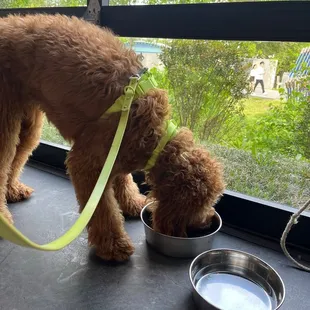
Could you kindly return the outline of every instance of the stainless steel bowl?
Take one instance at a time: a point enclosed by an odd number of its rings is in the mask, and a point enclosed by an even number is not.
[[[221,229],[222,221],[218,213],[216,213],[212,221],[211,229],[208,234],[197,237],[182,238],[169,236],[156,232],[151,228],[150,217],[150,213],[147,208],[153,203],[151,202],[145,206],[141,212],[141,219],[144,225],[146,240],[148,244],[159,252],[165,255],[173,257],[186,258],[192,258],[205,251],[211,249],[214,238],[217,232]]]
[[[279,274],[269,265],[260,259],[250,254],[236,250],[226,249],[214,249],[201,254],[193,260],[189,270],[189,274],[193,289],[194,300],[199,309],[216,310],[274,310],[280,308],[285,298],[285,286]]]

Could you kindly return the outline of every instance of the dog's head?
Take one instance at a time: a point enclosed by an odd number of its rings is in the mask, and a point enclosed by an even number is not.
[[[156,200],[152,212],[153,229],[167,235],[182,237],[186,237],[188,230],[195,228],[200,228],[209,225],[214,214],[214,209],[213,207],[223,192],[224,186],[222,168],[220,164],[210,156],[209,152],[204,147],[199,147],[194,145],[192,134],[188,129],[181,129],[178,135],[171,141],[166,146],[155,165],[148,174],[148,180],[152,187],[151,197]]]

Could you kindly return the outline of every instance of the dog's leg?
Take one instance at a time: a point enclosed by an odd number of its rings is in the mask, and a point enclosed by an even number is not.
[[[135,183],[131,174],[125,175],[120,175],[115,178],[113,186],[115,192],[115,196],[119,204],[121,209],[126,216],[132,216],[134,217],[139,216],[140,212],[145,204],[146,198],[144,195],[140,194],[139,189],[136,183]]]
[[[112,183],[113,176],[111,176],[109,181],[93,216],[88,226],[88,236],[89,244],[96,247],[96,254],[105,260],[110,260],[123,261],[128,259],[134,252],[134,248],[131,241],[124,228],[124,220],[119,208],[118,204],[115,198]],[[81,148],[77,149],[73,148],[69,154],[67,162],[68,170],[76,192],[77,198],[79,202],[81,211],[86,204],[91,194],[100,173],[101,167],[96,164],[96,158],[90,157],[87,149],[81,150]]]
[[[134,251],[134,247],[124,228],[124,220],[114,195],[114,191],[112,185],[109,185],[105,191],[102,201],[98,206],[95,214],[89,226],[88,233],[89,231],[89,244],[96,246],[96,254],[100,257],[106,260],[110,260],[123,261],[129,259],[130,255],[132,255]]]
[[[14,223],[13,222],[12,216],[7,207],[6,202],[6,197],[8,176],[11,166],[11,164],[16,152],[16,147],[18,143],[18,136],[20,129],[20,119],[18,113],[14,111],[14,112],[4,107],[10,107],[10,101],[3,102],[5,101],[0,97],[0,105],[2,105],[2,108],[0,107],[0,168],[0,212],[10,223]],[[0,96],[1,96],[2,87],[0,85]]]
[[[17,202],[29,198],[33,191],[33,189],[21,183],[19,179],[21,172],[24,166],[32,152],[37,146],[41,135],[41,131],[43,123],[43,113],[37,108],[33,107],[27,111],[27,115],[23,118],[21,126],[21,130],[19,136],[19,143],[16,150],[16,154],[12,163],[11,170],[9,177],[6,197],[8,202]]]

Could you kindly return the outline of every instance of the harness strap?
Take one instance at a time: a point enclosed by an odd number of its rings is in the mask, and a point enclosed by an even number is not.
[[[177,127],[175,123],[171,120],[170,120],[166,122],[166,132],[164,136],[163,135],[157,146],[153,152],[151,157],[148,161],[144,169],[146,171],[150,170],[155,164],[159,155],[162,151],[168,142],[174,138],[177,134]]]

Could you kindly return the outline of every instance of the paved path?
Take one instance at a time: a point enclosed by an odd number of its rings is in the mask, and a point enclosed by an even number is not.
[[[262,90],[261,89],[257,87],[254,94],[253,92],[251,95],[253,97],[259,98],[274,99],[280,99],[280,95],[278,91],[276,90],[266,90],[267,94],[262,94]]]

